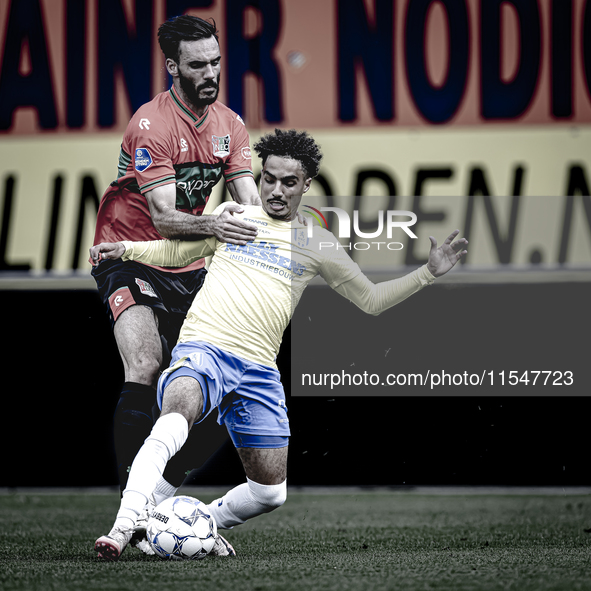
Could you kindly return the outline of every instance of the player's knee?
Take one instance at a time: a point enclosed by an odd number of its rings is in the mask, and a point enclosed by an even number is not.
[[[126,309],[115,323],[114,332],[119,351],[125,367],[126,380],[150,385],[154,382],[158,375],[162,361],[162,344],[157,327],[158,323],[154,311],[147,307],[139,305],[135,305]]]
[[[165,387],[162,400],[162,414],[177,413],[184,416],[189,425],[191,425],[200,418],[203,412],[204,400],[201,386],[198,381],[192,377],[181,375],[175,378]]]
[[[155,354],[151,355],[140,356],[128,362],[128,372],[131,377],[130,381],[134,381],[145,384],[154,384],[158,376],[161,365],[161,356]]]
[[[255,482],[247,478],[248,485],[253,499],[263,508],[263,512],[269,512],[282,506],[285,502],[287,498],[287,487],[286,480],[279,484],[271,485],[263,485]]]

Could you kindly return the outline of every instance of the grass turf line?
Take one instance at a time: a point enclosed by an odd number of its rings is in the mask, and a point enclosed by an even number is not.
[[[423,589],[463,591],[509,589],[523,591],[591,589],[591,536],[583,531],[591,525],[591,500],[589,496],[429,495],[401,492],[368,492],[333,494],[290,492],[285,506],[225,533],[239,554],[238,559],[210,558],[193,562],[168,562],[128,548],[118,563],[98,562],[92,547],[96,538],[109,531],[119,503],[118,495],[74,494],[70,495],[20,494],[0,496],[0,590],[55,590],[66,591],[104,589],[155,591],[189,588],[222,591],[358,590]],[[201,500],[208,502],[213,499],[204,494]]]

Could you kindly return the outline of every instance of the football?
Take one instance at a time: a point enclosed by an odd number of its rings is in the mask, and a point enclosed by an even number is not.
[[[197,499],[186,496],[178,496],[167,499],[154,508],[148,520],[146,528],[147,539],[156,554],[162,558],[174,560],[194,560],[203,558],[213,549],[217,532],[217,528],[213,517],[207,513],[205,504]]]

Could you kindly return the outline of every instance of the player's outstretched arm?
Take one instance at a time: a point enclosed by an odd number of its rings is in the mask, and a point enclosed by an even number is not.
[[[416,270],[400,278],[375,284],[362,273],[336,287],[335,291],[347,298],[365,312],[373,315],[377,315],[403,301],[426,286],[434,282],[436,278],[448,272],[467,252],[464,247],[469,243],[465,238],[453,241],[460,231],[456,230],[445,240],[441,247],[437,247],[437,242],[434,237],[430,237],[431,245],[428,263]]]
[[[213,237],[199,241],[161,240],[132,242],[126,241],[115,243],[101,243],[90,248],[90,259],[93,266],[98,265],[101,260],[114,259],[132,260],[151,265],[166,267],[184,267],[201,258],[214,254],[216,241]]]
[[[454,230],[446,239],[440,247],[437,246],[437,241],[434,237],[429,236],[431,245],[427,267],[431,274],[436,278],[443,275],[453,268],[458,261],[467,253],[466,247],[469,242],[464,238],[454,241],[460,230]]]

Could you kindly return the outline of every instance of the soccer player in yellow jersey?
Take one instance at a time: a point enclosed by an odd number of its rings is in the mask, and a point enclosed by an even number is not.
[[[428,264],[399,279],[373,284],[343,249],[321,248],[320,243],[337,243],[332,233],[315,226],[312,238],[297,218],[298,205],[319,170],[321,155],[318,145],[306,132],[276,130],[260,139],[254,148],[262,159],[261,196],[262,206],[221,205],[220,210],[242,209],[233,215],[260,228],[256,240],[244,246],[223,243],[213,237],[200,241],[162,241],[103,243],[91,248],[91,258],[96,265],[103,259],[133,260],[166,267],[182,267],[213,253],[209,272],[187,315],[169,368],[162,374],[157,388],[161,415],[134,461],[112,532],[98,539],[94,547],[102,559],[117,560],[132,536],[139,514],[144,511],[169,459],[184,445],[190,428],[217,407],[220,425],[224,422],[241,458],[247,480],[207,506],[219,529],[227,529],[281,506],[286,499],[287,453],[290,432],[284,393],[275,361],[284,331],[305,287],[314,276],[321,275],[332,288],[370,314],[378,314],[395,305],[449,271],[465,253],[466,239],[454,240],[459,232],[455,230],[440,247],[432,236]],[[234,555],[231,546],[220,536],[218,544]]]

